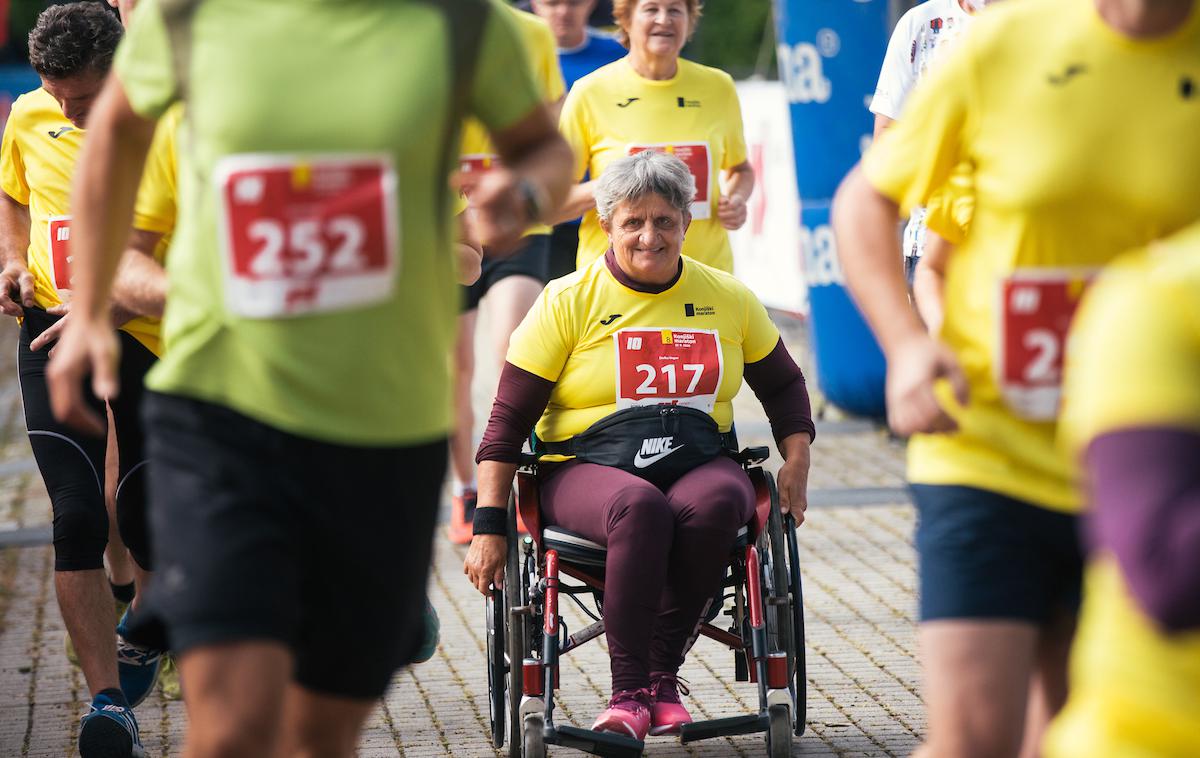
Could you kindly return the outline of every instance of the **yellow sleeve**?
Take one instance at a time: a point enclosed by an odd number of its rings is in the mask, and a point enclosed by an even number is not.
[[[727,125],[724,136],[724,157],[722,169],[728,169],[745,162],[748,158],[748,151],[745,143],[743,118],[735,85],[729,75],[723,74],[723,81],[728,89],[728,103],[724,111],[724,116],[727,120]]]
[[[969,168],[960,165],[948,183],[934,192],[931,196],[926,207],[926,226],[951,243],[957,245],[964,241],[974,212],[975,198],[972,180]]]
[[[494,5],[488,15],[473,79],[469,102],[469,111],[491,132],[501,131],[514,125],[542,103],[516,21],[500,6]]]
[[[778,330],[772,321],[766,309],[750,289],[741,284],[745,301],[746,325],[742,348],[744,363],[754,363],[767,357],[777,344],[780,338]]]
[[[591,134],[586,101],[587,84],[578,84],[568,92],[560,115],[559,130],[571,148],[575,159],[574,176],[576,182],[582,181],[588,170],[591,158]]]
[[[182,105],[176,105],[159,120],[145,165],[135,205],[133,226],[138,229],[165,234],[171,233],[175,226],[177,209],[176,180],[177,176],[176,153],[176,140]]]
[[[146,118],[157,118],[180,97],[179,84],[172,53],[172,46],[160,0],[141,0],[116,54],[113,68],[134,111]]]
[[[1196,379],[1200,374],[1200,313],[1192,295],[1198,277],[1181,280],[1177,272],[1166,266],[1161,272],[1147,272],[1140,262],[1153,252],[1111,266],[1086,294],[1072,328],[1065,367],[1064,406],[1060,422],[1060,433],[1068,449],[1078,455],[1096,436],[1121,429],[1140,427],[1164,427],[1200,429],[1200,393]],[[1172,250],[1163,253],[1200,259],[1200,234],[1196,234],[1197,245],[1190,250]]]
[[[19,124],[20,118],[19,113],[14,110],[4,127],[2,142],[0,142],[0,189],[21,204],[28,205],[30,201],[30,192],[26,179],[25,167],[21,153],[16,141],[16,133],[20,128]]]
[[[552,382],[557,381],[575,345],[576,339],[570,311],[570,294],[556,288],[548,287],[542,291],[534,305],[511,336],[506,361],[526,371]]]
[[[975,116],[973,115],[975,50],[972,44],[979,35],[967,35],[955,45],[941,64],[933,69],[915,88],[900,119],[885,131],[863,157],[862,167],[868,181],[880,192],[900,205],[902,214],[908,215],[914,206],[927,205],[933,193],[944,185],[969,153],[968,147]]]

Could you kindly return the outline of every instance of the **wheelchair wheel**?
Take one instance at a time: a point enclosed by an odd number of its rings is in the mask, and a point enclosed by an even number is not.
[[[523,722],[522,743],[525,758],[545,758],[547,753],[544,740],[542,716],[532,715]]]
[[[523,576],[521,556],[521,541],[517,529],[515,500],[509,506],[507,530],[507,558],[504,585],[505,612],[504,617],[507,624],[507,650],[508,670],[506,702],[502,700],[503,705],[507,707],[510,739],[509,752],[510,758],[521,758],[523,726],[520,711],[522,695],[522,664],[528,652],[528,616],[513,614],[512,609],[525,605],[528,597],[526,590],[527,577]]]
[[[795,649],[790,594],[790,578],[786,559],[787,551],[782,515],[778,505],[779,500],[774,478],[768,471],[764,473],[772,504],[766,531],[759,543],[765,557],[764,578],[768,584],[766,617],[769,649],[786,653],[789,673],[795,669]]]
[[[771,705],[768,711],[769,719],[769,725],[767,735],[768,758],[788,758],[792,751],[792,722],[790,710],[786,705]]]
[[[804,605],[797,533],[795,519],[790,515],[784,519],[784,534],[786,538],[790,595],[791,597],[792,626],[795,643],[794,695],[795,711],[795,736],[802,736],[806,730],[807,707],[807,689]]]
[[[485,598],[487,664],[489,696],[489,711],[493,744],[498,749],[504,745],[506,729],[506,681],[505,606],[504,595],[502,591],[497,590]]]

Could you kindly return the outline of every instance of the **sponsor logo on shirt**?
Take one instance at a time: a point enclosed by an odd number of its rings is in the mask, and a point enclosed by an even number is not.
[[[1180,96],[1184,99],[1191,99],[1196,95],[1194,80],[1188,76],[1184,76],[1180,80],[1179,89]]]
[[[622,314],[611,314],[606,318],[600,320],[600,324],[606,326],[612,324],[614,321],[622,316]]]
[[[632,98],[627,98],[625,102],[621,103],[617,103],[617,107],[622,108],[626,108],[631,104],[641,99],[637,97],[630,97]]]
[[[697,108],[701,107],[701,102],[698,100],[692,100],[681,97],[677,97],[677,106],[680,108]]]
[[[691,303],[687,303],[684,307],[686,317],[715,315],[715,306],[696,306]]]
[[[1048,74],[1047,79],[1050,84],[1057,86],[1063,86],[1075,78],[1087,72],[1087,66],[1077,63],[1068,65],[1060,74]]]
[[[56,130],[47,132],[52,139],[56,139],[66,133],[70,131],[74,131],[74,127],[70,126],[64,126]]]
[[[939,34],[942,29],[944,25],[943,19],[941,17],[937,17],[930,21],[930,28],[934,34]]]

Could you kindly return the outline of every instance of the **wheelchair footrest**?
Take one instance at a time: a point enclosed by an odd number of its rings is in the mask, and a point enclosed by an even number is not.
[[[641,755],[644,749],[644,742],[610,732],[600,732],[568,726],[558,726],[544,729],[544,739],[547,744],[553,744],[608,758],[636,758]]]
[[[756,733],[768,731],[769,725],[769,718],[765,715],[747,715],[694,722],[682,725],[680,731],[680,742],[685,743],[717,737]]]

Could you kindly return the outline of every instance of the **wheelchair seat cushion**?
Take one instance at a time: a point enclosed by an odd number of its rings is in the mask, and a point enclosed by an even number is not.
[[[604,567],[608,548],[575,532],[556,526],[546,526],[542,533],[543,550],[557,550],[561,559],[568,562],[583,565]],[[739,550],[748,544],[749,527],[744,525],[738,531],[732,549]]]

